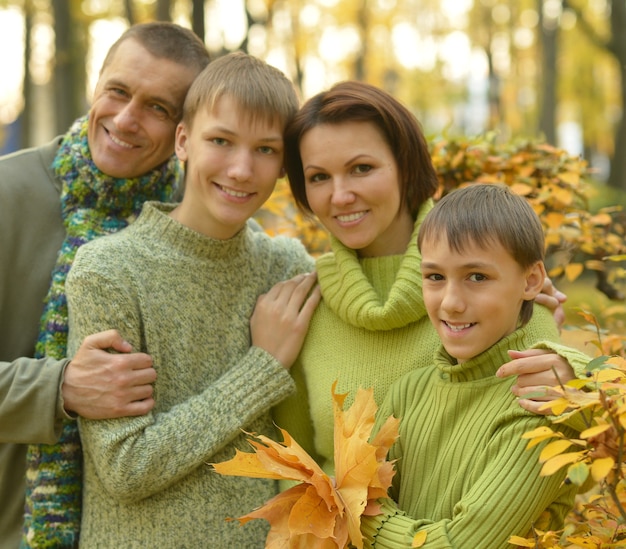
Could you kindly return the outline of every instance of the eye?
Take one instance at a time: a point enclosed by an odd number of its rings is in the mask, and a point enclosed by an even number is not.
[[[367,164],[359,164],[355,166],[354,165],[353,171],[354,173],[359,174],[365,174],[371,171],[372,170],[372,166]]]
[[[127,92],[124,89],[116,87],[111,87],[107,89],[109,90],[108,91],[113,94],[124,98],[129,96]]]
[[[218,146],[222,147],[228,145],[229,141],[227,139],[220,137],[214,137],[210,139],[211,142]]]
[[[430,274],[425,273],[423,276],[424,279],[432,281],[439,281],[444,280],[444,276],[440,274],[436,273],[428,273]]]
[[[258,148],[259,152],[264,155],[270,155],[275,153],[276,152],[275,149],[269,146],[262,146]]]
[[[311,183],[315,183],[325,181],[329,179],[329,178],[328,174],[322,173],[315,173],[309,177],[308,176],[307,181]]]
[[[480,273],[473,273],[469,276],[469,280],[473,282],[480,282],[486,280],[487,280],[487,276],[484,275]]]
[[[152,111],[158,116],[162,118],[169,118],[170,114],[167,108],[166,109],[163,105],[156,103],[149,106]]]

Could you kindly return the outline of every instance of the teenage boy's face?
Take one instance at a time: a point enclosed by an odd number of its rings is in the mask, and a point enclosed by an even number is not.
[[[179,124],[176,134],[176,152],[181,161],[187,161],[185,191],[183,201],[172,216],[193,229],[213,238],[222,239],[230,238],[243,228],[247,221],[264,203],[270,196],[283,169],[283,127],[278,121],[268,122],[261,118],[253,118],[230,97],[224,96],[217,101],[212,113],[203,107],[196,113],[190,129],[183,123]]]
[[[499,242],[494,241],[486,250],[470,242],[460,254],[449,247],[447,239],[444,235],[435,239],[425,239],[421,246],[423,287],[423,296],[430,320],[434,325],[447,352],[462,363],[483,352],[516,329],[522,302],[534,298],[540,291],[545,275],[543,264],[538,263],[527,269],[523,269]]]
[[[174,151],[175,127],[182,113],[182,106],[186,93],[196,74],[194,70],[169,60],[155,58],[133,38],[122,42],[99,77],[91,109],[88,130],[88,141],[94,162],[101,171],[110,176],[122,178],[141,176],[167,160]]]

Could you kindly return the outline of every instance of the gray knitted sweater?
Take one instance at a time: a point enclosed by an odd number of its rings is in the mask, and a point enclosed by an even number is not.
[[[235,448],[251,451],[241,430],[273,434],[268,409],[295,390],[289,373],[268,353],[250,345],[249,320],[258,296],[279,281],[314,268],[303,246],[293,239],[273,238],[246,228],[228,241],[213,240],[191,230],[165,215],[175,206],[148,203],[135,223],[120,233],[94,241],[80,248],[67,281],[70,327],[70,357],[87,334],[116,327],[135,349],[151,353],[158,376],[154,386],[156,406],[147,416],[95,421],[79,419],[84,455],[84,486],[81,549],[94,547],[225,548],[263,547],[267,530],[264,521],[254,521],[242,526],[224,519],[243,515],[275,495],[277,487],[273,481],[219,476],[206,464],[232,458]]]

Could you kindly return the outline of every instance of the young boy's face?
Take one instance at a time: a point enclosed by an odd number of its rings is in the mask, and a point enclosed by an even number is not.
[[[278,121],[270,123],[260,118],[254,120],[230,97],[225,96],[218,100],[212,113],[202,107],[194,117],[191,129],[182,123],[178,126],[176,136],[176,152],[181,161],[186,161],[186,183],[183,201],[173,216],[185,225],[212,238],[227,239],[235,235],[270,196],[274,188],[277,178],[281,176],[283,164],[283,129]]]
[[[447,352],[461,363],[481,353],[515,330],[523,301],[532,299],[540,292],[545,274],[543,263],[538,263],[524,270],[500,243],[495,241],[485,250],[470,241],[463,253],[458,253],[449,247],[446,235],[439,238],[423,240],[421,247],[422,261],[423,295],[428,314]]]

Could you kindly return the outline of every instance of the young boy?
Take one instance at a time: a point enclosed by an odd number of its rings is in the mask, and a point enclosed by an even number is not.
[[[74,352],[85,335],[115,327],[134,348],[151,354],[158,377],[154,385],[155,410],[144,416],[107,420],[78,420],[84,452],[84,489],[80,547],[262,547],[268,530],[261,520],[243,527],[224,519],[243,514],[277,493],[273,482],[215,475],[205,463],[230,459],[236,448],[249,449],[242,430],[273,434],[269,408],[296,389],[288,371],[300,348],[311,315],[320,297],[313,274],[302,275],[270,289],[278,282],[311,270],[314,263],[297,240],[270,237],[245,225],[247,221],[269,197],[283,168],[283,129],[299,106],[293,86],[280,71],[250,56],[237,52],[214,61],[196,78],[186,98],[182,120],[176,131],[175,153],[186,165],[185,194],[180,205],[148,202],[137,220],[126,230],[83,246],[77,255],[67,282],[70,323],[69,352]]]
[[[416,532],[426,532],[425,548],[450,548],[494,549],[511,547],[506,541],[513,535],[525,535],[541,516],[547,529],[559,527],[573,503],[575,488],[563,484],[564,473],[541,478],[537,447],[528,452],[521,434],[550,423],[548,419],[520,409],[510,388],[514,380],[495,377],[496,370],[509,359],[507,351],[533,347],[550,348],[567,357],[568,350],[557,344],[532,341],[524,327],[532,314],[533,299],[540,291],[546,274],[544,264],[544,238],[541,223],[530,205],[506,186],[474,184],[445,196],[425,218],[418,235],[425,306],[443,344],[435,354],[433,367],[414,370],[394,383],[379,411],[379,422],[391,415],[401,418],[399,438],[387,457],[396,461],[397,471],[390,494],[394,501],[384,500],[382,516],[364,518],[362,526],[367,548],[409,548]],[[566,426],[562,431],[573,436]]]

